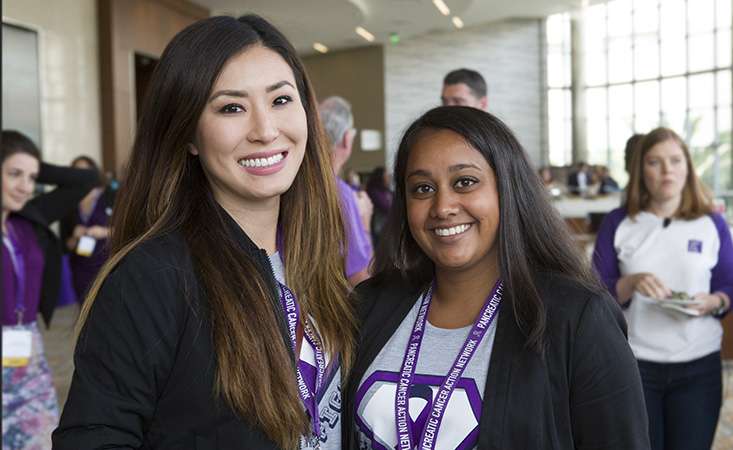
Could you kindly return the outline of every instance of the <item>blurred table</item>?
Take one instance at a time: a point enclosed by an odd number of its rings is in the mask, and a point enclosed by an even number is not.
[[[591,213],[607,213],[621,205],[621,198],[620,194],[610,194],[592,198],[588,198],[569,196],[564,196],[552,201],[553,206],[557,209],[561,216],[566,219],[587,219]]]

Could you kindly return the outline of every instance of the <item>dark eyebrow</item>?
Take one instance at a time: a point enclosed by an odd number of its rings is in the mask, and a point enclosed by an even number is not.
[[[462,163],[453,165],[448,168],[449,172],[454,172],[469,168],[472,168],[477,170],[481,170],[477,165],[468,163]],[[418,169],[409,173],[406,177],[407,178],[414,176],[419,176],[430,177],[432,172],[422,169]]]
[[[210,97],[209,102],[210,102],[217,98],[217,97],[224,96],[236,97],[245,98],[249,95],[246,91],[240,90],[220,90],[215,93]]]
[[[241,90],[230,90],[221,90],[216,92],[210,97],[209,102],[221,96],[226,96],[244,98],[248,97],[249,95],[247,91]],[[285,80],[276,83],[265,88],[265,92],[269,93],[274,91],[286,85],[291,87],[294,89],[296,88],[289,82]]]
[[[270,86],[266,87],[265,91],[268,93],[272,92],[282,87],[287,85],[294,89],[296,88],[289,82],[285,80],[276,83]]]
[[[421,176],[428,177],[432,174],[428,171],[420,169],[419,169],[409,173],[406,178],[409,178],[415,176]]]
[[[478,166],[474,164],[469,164],[464,163],[460,164],[457,164],[449,167],[449,172],[454,172],[469,168],[472,168],[477,170],[481,170]]]

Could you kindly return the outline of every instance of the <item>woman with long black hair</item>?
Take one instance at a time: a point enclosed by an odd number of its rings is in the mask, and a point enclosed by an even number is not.
[[[563,222],[550,204],[539,179],[514,135],[500,120],[485,112],[470,107],[440,107],[427,112],[408,128],[398,148],[394,173],[396,191],[389,221],[376,256],[376,276],[356,288],[361,324],[358,352],[345,394],[344,421],[344,449],[603,449],[630,450],[649,448],[646,418],[638,371],[625,337],[626,328],[620,308],[607,294],[573,243]]]

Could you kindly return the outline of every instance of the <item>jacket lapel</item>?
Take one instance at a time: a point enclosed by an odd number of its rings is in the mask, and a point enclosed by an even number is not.
[[[219,206],[219,212],[222,216],[230,235],[243,251],[247,253],[254,261],[256,266],[270,289],[271,295],[269,296],[279,324],[281,336],[291,356],[293,361],[297,360],[288,334],[287,327],[281,308],[279,298],[280,292],[268,257],[264,250],[260,249],[241,228],[233,218],[223,208]]]
[[[478,449],[485,450],[502,450],[503,435],[505,428],[506,412],[510,400],[508,396],[512,375],[511,373],[514,357],[522,351],[524,346],[524,338],[516,324],[514,312],[511,303],[502,304],[498,319],[497,328],[484,390],[481,415],[479,427]]]

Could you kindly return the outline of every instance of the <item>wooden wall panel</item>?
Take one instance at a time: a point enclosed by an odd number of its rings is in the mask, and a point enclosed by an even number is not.
[[[336,95],[342,96],[351,103],[354,116],[354,125],[358,130],[367,129],[377,129],[382,135],[382,149],[375,151],[362,152],[360,138],[355,139],[352,155],[345,165],[344,170],[352,168],[360,172],[369,172],[376,167],[385,165],[385,109],[384,76],[384,51],[382,46],[370,46],[307,56],[302,58],[305,65],[319,101],[329,96]]]
[[[119,176],[129,156],[135,132],[136,108],[134,70],[134,53],[141,53],[158,59],[166,45],[175,34],[193,22],[209,16],[209,11],[185,0],[98,0],[98,13],[102,123],[103,164],[106,170],[116,170]]]

